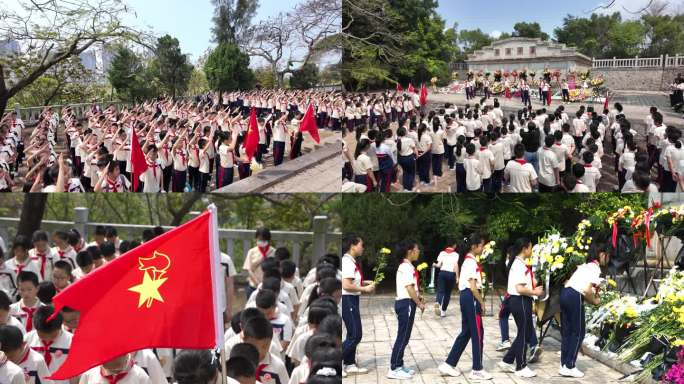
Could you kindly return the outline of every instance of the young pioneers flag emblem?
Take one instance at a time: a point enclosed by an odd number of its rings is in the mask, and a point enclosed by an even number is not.
[[[76,376],[93,367],[130,352],[149,348],[212,349],[223,345],[223,314],[224,302],[215,206],[202,215],[128,252],[94,271],[68,287],[54,298],[55,313],[67,306],[80,312],[80,324],[74,335],[68,357],[58,370],[51,376],[50,380],[65,380]]]

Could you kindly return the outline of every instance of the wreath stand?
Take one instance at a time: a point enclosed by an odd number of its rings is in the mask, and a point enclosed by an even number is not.
[[[666,251],[669,246],[673,236],[658,235],[655,244],[656,263],[653,267],[649,267],[647,261],[646,252],[644,252],[644,271],[645,287],[642,298],[646,298],[651,287],[657,292],[659,285],[663,280],[666,273],[666,266],[668,271],[672,266],[669,259],[666,256]],[[649,280],[649,268],[652,272]],[[655,235],[658,232],[654,232]]]

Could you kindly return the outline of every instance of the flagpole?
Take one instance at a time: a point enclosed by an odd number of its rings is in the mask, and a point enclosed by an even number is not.
[[[224,329],[223,314],[227,305],[225,294],[225,281],[222,274],[220,262],[220,255],[217,212],[217,207],[212,203],[208,208],[211,215],[210,229],[211,255],[212,259],[211,266],[212,283],[213,291],[214,313],[216,348],[219,349],[219,357],[221,368],[222,384],[227,384],[227,379],[226,360],[224,344]]]

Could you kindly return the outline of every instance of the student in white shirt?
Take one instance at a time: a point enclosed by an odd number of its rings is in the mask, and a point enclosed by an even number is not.
[[[545,139],[545,145],[538,151],[539,165],[539,192],[556,192],[560,184],[560,161],[556,153],[552,149],[555,143],[555,137],[549,134]]]
[[[39,281],[36,273],[28,271],[22,271],[17,275],[18,289],[21,298],[18,302],[14,303],[10,306],[10,314],[20,320],[22,324],[27,331],[31,331],[33,328],[33,321],[34,315],[38,309],[43,305],[37,297]]]
[[[158,161],[158,150],[156,146],[151,146],[145,156],[147,164],[147,169],[139,176],[139,180],[144,183],[143,190],[144,193],[157,193],[161,192],[163,183],[163,170]]]
[[[516,241],[513,251],[517,256],[513,262],[509,271],[507,292],[509,296],[509,307],[516,323],[517,333],[515,340],[499,365],[503,371],[513,373],[518,377],[529,378],[536,376],[536,372],[532,371],[527,365],[527,348],[528,332],[534,332],[534,326],[532,322],[532,307],[533,297],[540,297],[543,293],[543,288],[537,284],[532,267],[528,265],[532,250],[532,244],[528,239],[522,238]]]
[[[26,383],[23,369],[10,361],[4,353],[0,352],[0,380],[2,383],[15,384],[24,384]]]
[[[492,192],[492,180],[493,170],[495,166],[495,156],[493,152],[489,149],[489,141],[486,136],[482,136],[479,141],[480,145],[480,148],[477,155],[480,165],[482,172],[482,190],[487,193]]]
[[[584,174],[581,178],[582,183],[588,188],[591,193],[595,193],[597,190],[597,186],[601,178],[601,174],[599,170],[595,167],[592,164],[594,160],[594,154],[590,151],[585,151],[582,156],[584,163]]]
[[[353,165],[355,176],[355,182],[366,186],[367,188],[366,192],[373,192],[377,184],[373,170],[373,165],[370,157],[368,154],[371,144],[370,140],[366,139],[362,139],[357,145],[355,153],[355,158]]]
[[[423,312],[425,308],[425,300],[420,294],[420,284],[419,273],[412,263],[418,260],[420,254],[420,250],[417,243],[411,240],[404,240],[397,247],[396,255],[401,261],[396,274],[396,290],[397,294],[394,307],[398,322],[398,331],[392,351],[389,371],[386,376],[390,379],[407,380],[412,378],[415,371],[404,366],[404,351],[409,342],[417,308]]]
[[[264,317],[257,317],[249,320],[242,328],[244,342],[252,345],[257,348],[259,355],[259,362],[256,372],[256,376],[260,382],[273,384],[278,382],[285,383],[289,381],[289,376],[282,360],[277,356],[269,351],[270,346],[273,335],[272,324]]]
[[[432,157],[431,161],[432,165],[433,181],[435,184],[443,174],[442,169],[445,151],[444,140],[445,136],[445,132],[442,128],[438,118],[433,118],[431,135],[432,145]]]
[[[421,123],[418,129],[417,152],[418,152],[417,163],[417,169],[420,181],[422,186],[430,185],[431,182],[430,177],[430,171],[432,159],[432,148],[434,145],[432,138],[425,123]]]
[[[27,384],[43,383],[52,384],[51,380],[46,379],[50,374],[45,361],[42,355],[28,347],[23,339],[24,334],[20,328],[9,325],[0,326],[0,345],[2,350],[10,361],[23,369]]]
[[[465,160],[467,156],[466,145],[466,138],[463,134],[457,138],[457,143],[454,149],[455,162],[456,176],[456,187],[455,189],[457,193],[464,193],[468,190],[466,186],[467,174],[465,168]]]
[[[468,343],[471,342],[473,367],[469,376],[469,380],[492,380],[492,375],[485,371],[483,365],[483,343],[484,329],[482,323],[482,316],[484,312],[484,300],[481,293],[483,285],[482,268],[478,261],[479,256],[482,252],[484,245],[484,240],[477,232],[465,239],[463,248],[466,254],[460,270],[459,283],[458,283],[460,294],[459,298],[463,327],[457,337],[445,362],[438,367],[439,372],[443,375],[454,377],[460,376],[460,372],[455,368]]]
[[[356,366],[356,349],[362,338],[362,326],[359,308],[359,298],[362,293],[371,293],[375,291],[375,283],[364,281],[362,270],[356,259],[362,255],[364,250],[363,240],[355,234],[348,234],[343,238],[342,245],[342,251],[344,255],[341,262],[342,270],[342,315],[346,331],[346,338],[343,343],[342,347],[343,357],[343,368],[346,374],[357,374],[368,373],[367,369]]]
[[[234,177],[234,147],[232,144],[232,138],[230,132],[221,132],[219,135],[219,140],[220,144],[218,148],[219,163],[217,179],[217,187],[220,188],[232,184]],[[274,148],[276,146],[274,141]],[[284,147],[284,141],[283,143],[283,149]]]
[[[178,353],[173,362],[173,378],[175,383],[183,384],[198,383],[205,384],[216,383],[219,378],[218,364],[215,364],[215,359],[211,350],[183,350]]]
[[[464,160],[465,177],[466,181],[465,185],[468,192],[482,192],[482,178],[483,172],[481,163],[476,154],[476,149],[475,144],[471,143],[466,146],[467,157]]]
[[[79,384],[108,384],[112,383],[129,384],[146,384],[151,382],[149,377],[141,367],[137,365],[130,354],[125,354],[100,365],[92,368],[81,375]]]
[[[446,311],[448,307],[453,289],[457,281],[457,277],[459,274],[459,256],[454,247],[447,247],[438,255],[436,263],[432,265],[440,270],[437,279],[438,287],[436,297],[436,301],[434,305],[434,310],[436,315],[442,317],[446,317]]]
[[[579,266],[566,283],[560,294],[561,318],[561,332],[562,336],[561,349],[561,367],[558,373],[562,376],[580,378],[585,375],[576,366],[576,360],[586,332],[585,319],[585,309],[584,302],[599,306],[600,300],[597,287],[602,283],[601,272],[601,266],[607,265],[609,258],[608,254],[603,248],[591,252],[587,259],[587,263]]]
[[[34,330],[26,334],[25,341],[29,347],[43,356],[51,374],[53,374],[59,369],[66,359],[69,351],[73,335],[62,328],[63,319],[61,314],[57,314],[55,318],[49,321],[48,320],[55,310],[52,306],[43,306],[38,309],[34,315]],[[56,384],[69,384],[68,380],[53,382]]]
[[[397,131],[397,138],[398,163],[401,167],[402,171],[402,184],[404,191],[414,191],[415,178],[416,172],[416,158],[417,154],[416,143],[412,138],[408,136],[406,128],[400,126]]]
[[[523,144],[516,144],[514,151],[515,159],[508,162],[504,171],[504,180],[507,185],[506,192],[517,193],[531,193],[537,182],[537,175],[532,164],[525,161],[525,148]]]

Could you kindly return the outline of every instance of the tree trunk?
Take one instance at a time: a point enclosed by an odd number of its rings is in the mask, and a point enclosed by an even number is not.
[[[6,95],[0,94],[0,118],[4,115],[7,105],[9,99]]]
[[[47,194],[31,193],[27,193],[24,198],[19,225],[18,224],[17,234],[28,236],[30,238],[34,232],[40,228],[42,220],[47,204]]]
[[[182,220],[190,211],[195,202],[196,202],[202,197],[201,193],[193,192],[191,193],[184,193],[183,196],[185,200],[182,206],[177,211],[173,212],[173,218],[170,224],[172,226],[176,226],[180,225]]]

